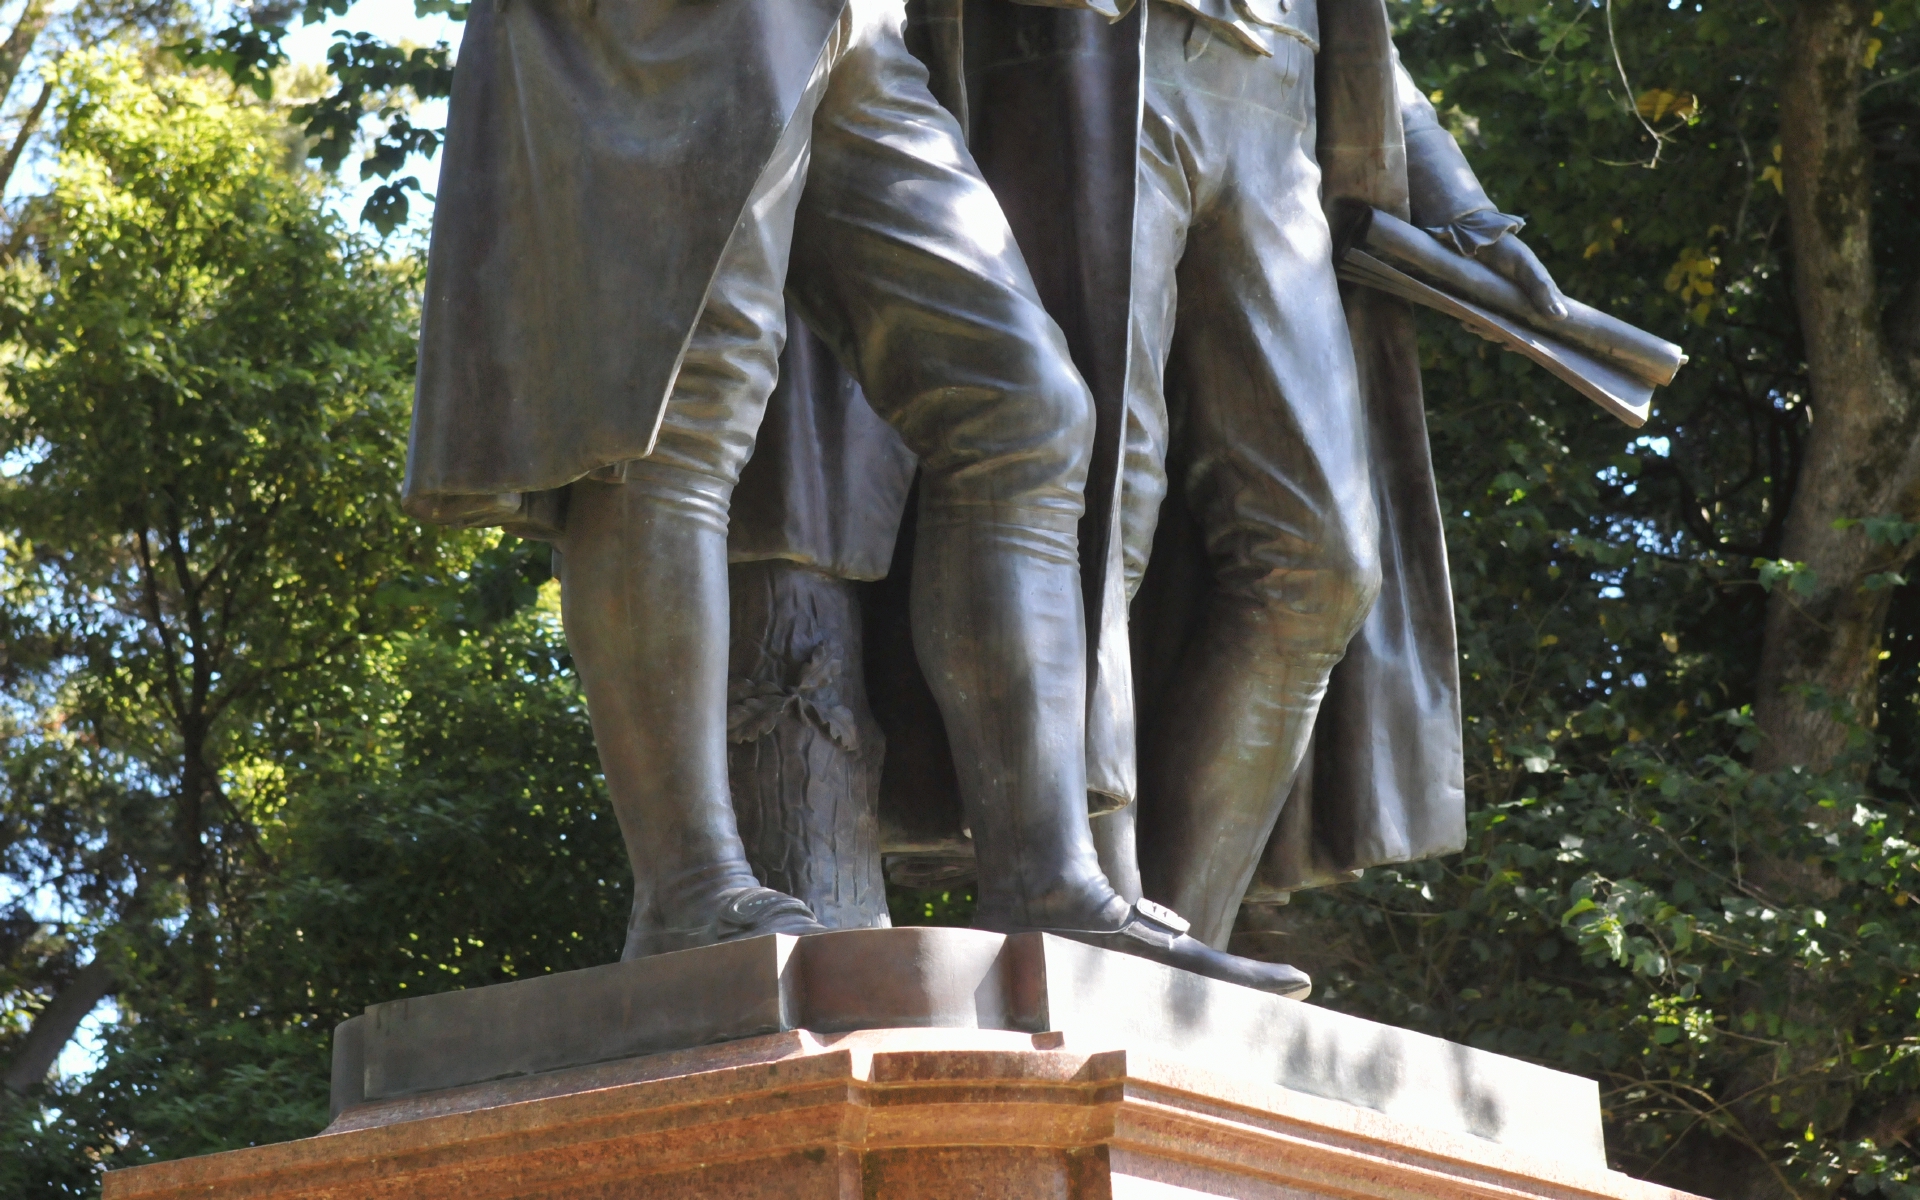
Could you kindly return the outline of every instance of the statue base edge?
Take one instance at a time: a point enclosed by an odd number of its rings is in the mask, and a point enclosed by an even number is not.
[[[433,1096],[476,1085],[689,1050],[800,1029],[823,1035],[869,1029],[941,1028],[1058,1034],[1082,1043],[1176,1058],[1192,1067],[1367,1108],[1421,1126],[1480,1137],[1528,1153],[1605,1166],[1598,1088],[1594,1081],[1502,1055],[1221,982],[1116,952],[1038,933],[1004,935],[971,929],[912,927],[836,931],[802,937],[772,935],[525,980],[375,1004],[336,1030],[333,1078],[334,1113],[341,1121],[412,1110],[384,1102]]]
[[[102,1200],[441,1200],[557,1199],[643,1195],[660,1200],[941,1200],[993,1196],[1168,1200],[1178,1197],[1346,1197],[1471,1196],[1507,1200],[1689,1200],[1681,1193],[1583,1162],[1519,1151],[1478,1137],[1428,1128],[1356,1106],[1201,1069],[1172,1057],[1060,1034],[950,1028],[863,1030],[840,1034],[788,1031],[717,1045],[377,1102],[344,1114],[327,1133],[307,1139],[110,1172]]]

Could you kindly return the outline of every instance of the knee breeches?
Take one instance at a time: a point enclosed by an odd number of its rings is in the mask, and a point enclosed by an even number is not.
[[[595,473],[660,491],[662,498],[724,524],[730,492],[750,454],[785,339],[783,291],[861,382],[869,401],[922,459],[922,505],[928,517],[996,521],[1035,530],[1054,553],[1072,557],[1091,440],[1092,404],[1057,327],[1044,310],[997,203],[973,164],[954,119],[927,93],[925,70],[904,47],[898,0],[853,0],[825,52],[799,112],[757,185],[714,277],[702,315],[691,336],[651,455]]]
[[[1146,90],[1136,223],[1123,523],[1128,587],[1138,587],[1167,487],[1180,486],[1203,530],[1220,599],[1264,610],[1282,649],[1313,653],[1344,649],[1379,587],[1378,530],[1356,367],[1338,290],[1314,151],[1313,53],[1301,42],[1281,37],[1271,58],[1253,55],[1224,38],[1195,37],[1193,16],[1163,2],[1148,12]],[[1168,477],[1169,449],[1180,471]]]

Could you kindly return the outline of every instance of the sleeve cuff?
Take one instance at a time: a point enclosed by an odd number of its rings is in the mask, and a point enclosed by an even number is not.
[[[1526,225],[1524,218],[1502,213],[1490,207],[1459,216],[1446,224],[1422,227],[1430,234],[1439,240],[1452,246],[1458,253],[1471,258],[1509,233],[1516,233]]]

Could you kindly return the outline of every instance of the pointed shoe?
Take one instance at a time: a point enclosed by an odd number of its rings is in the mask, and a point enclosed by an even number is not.
[[[1166,907],[1145,899],[1133,906],[1124,924],[1111,931],[1064,928],[1048,928],[1033,930],[1106,949],[1133,955],[1212,979],[1243,986],[1297,1000],[1305,1000],[1312,992],[1312,980],[1307,974],[1287,964],[1261,962],[1222,952],[1188,935],[1189,923]]]
[[[631,930],[622,957],[622,961],[776,933],[803,935],[827,931],[804,901],[771,888],[755,886],[730,889],[712,897],[716,903],[704,924],[663,929]]]

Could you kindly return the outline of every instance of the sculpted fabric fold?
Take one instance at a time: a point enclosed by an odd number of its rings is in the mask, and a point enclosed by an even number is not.
[[[429,261],[417,396],[405,492],[407,510],[428,519],[458,521],[461,508],[486,509],[498,495],[557,488],[599,467],[648,454],[687,339],[746,198],[794,111],[846,0],[729,0],[725,3],[580,5],[523,0],[503,6],[475,5],[462,45]]]

